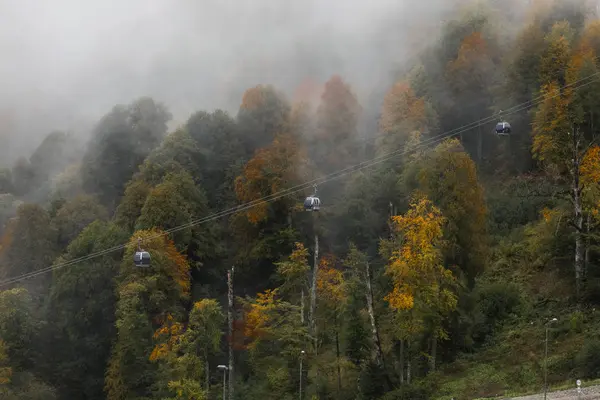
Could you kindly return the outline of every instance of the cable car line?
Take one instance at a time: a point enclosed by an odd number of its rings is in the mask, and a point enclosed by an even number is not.
[[[208,222],[249,209],[257,205],[271,202],[306,189],[311,185],[328,182],[346,175],[381,163],[400,155],[404,155],[429,145],[441,142],[447,138],[457,135],[497,119],[497,114],[495,114],[440,134],[436,136],[426,139],[413,148],[408,150],[400,149],[345,168],[316,179],[240,205],[203,217],[164,231],[160,234],[147,238],[148,241],[175,232]],[[108,254],[126,248],[130,243],[126,243],[71,260],[64,263],[52,265],[42,269],[10,278],[0,281],[0,287],[2,287],[52,271]],[[510,112],[504,112],[505,115],[510,115],[518,112],[540,103],[544,100],[559,97],[564,89],[595,76],[600,75],[600,71],[567,85],[557,88],[558,93],[551,96],[547,94],[538,96],[534,99],[509,108]],[[573,89],[578,89],[598,81],[594,80],[578,85]]]
[[[353,172],[369,167],[388,160],[398,155],[406,154],[419,148],[435,142],[443,141],[445,138],[450,137],[471,129],[470,127],[449,135],[445,132],[437,136],[425,140],[413,149],[405,151],[401,149],[372,159],[371,162],[365,161],[328,175],[314,180],[264,197],[193,221],[165,231],[160,235],[149,238],[151,239],[207,222],[251,208],[259,204],[270,202],[305,189],[308,184],[319,181],[323,183],[338,178],[347,174]],[[47,267],[44,269],[25,274],[0,282],[0,287],[7,285],[67,266],[125,248],[128,244],[115,246],[105,250],[75,259],[65,263]],[[532,101],[528,101],[511,108],[518,108],[508,113],[509,115],[527,108]],[[561,88],[559,88],[559,93],[552,96],[544,95],[537,97],[550,98],[559,97]],[[592,81],[576,86],[579,88],[594,82]],[[479,121],[492,120],[494,116],[487,117]],[[581,81],[585,80],[592,76],[600,74],[600,72],[579,80]],[[461,128],[457,128],[449,132],[456,131]],[[464,126],[470,126],[474,123],[471,123]]]
[[[443,141],[445,138],[453,136],[471,129],[470,127],[447,136],[447,132],[435,137],[427,139],[413,149],[402,152],[399,150],[374,158],[371,162],[365,161],[355,165],[314,180],[250,202],[195,220],[183,225],[164,231],[162,235],[158,235],[149,239],[157,238],[164,235],[217,219],[223,216],[230,215],[253,207],[259,204],[270,202],[305,189],[308,184],[319,181],[323,183],[362,169],[388,160],[398,155],[406,154],[419,148],[435,142]],[[50,266],[43,269],[19,276],[0,282],[0,287],[43,274],[52,270],[61,268],[115,251],[125,248],[127,244],[112,247],[108,249],[72,260],[66,263]],[[532,101],[523,102],[521,107],[508,113],[509,115],[527,108]],[[554,98],[561,94],[559,87],[559,92],[553,96],[537,96],[545,98]],[[577,86],[577,88],[582,87],[594,82],[593,81]],[[600,72],[579,80],[581,81],[585,80],[592,76],[600,74]],[[491,120],[495,116],[492,116],[479,121]],[[449,132],[456,131],[461,128],[457,128]],[[383,158],[380,160],[375,160],[378,158]],[[294,188],[299,188],[291,192]],[[470,126],[474,123],[465,125]],[[512,108],[520,107],[518,105]],[[338,176],[332,176],[338,174]]]

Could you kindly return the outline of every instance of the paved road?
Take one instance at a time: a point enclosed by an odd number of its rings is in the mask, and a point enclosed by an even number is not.
[[[600,385],[596,386],[593,386],[582,388],[582,393],[580,398],[578,396],[576,388],[567,390],[548,393],[547,396],[547,400],[600,400]],[[543,393],[539,394],[521,397],[507,398],[504,400],[539,400],[543,399]]]

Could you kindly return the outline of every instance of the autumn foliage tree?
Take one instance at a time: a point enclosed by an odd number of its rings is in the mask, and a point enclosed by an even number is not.
[[[386,272],[392,279],[393,289],[385,298],[389,303],[391,308],[406,315],[406,321],[402,325],[413,334],[425,329],[425,324],[429,324],[431,339],[431,367],[435,370],[437,339],[448,339],[442,325],[444,320],[457,307],[457,297],[454,291],[455,279],[451,271],[444,266],[444,225],[446,221],[439,210],[426,196],[416,195],[409,210],[405,215],[392,217],[394,230],[399,239],[394,245]]]
[[[303,147],[296,137],[289,134],[279,134],[270,146],[257,150],[254,157],[246,164],[241,175],[235,179],[235,192],[239,201],[247,205],[238,214],[233,216],[231,225],[238,242],[238,259],[245,265],[261,265],[252,274],[257,277],[272,269],[272,261],[277,261],[291,250],[293,245],[297,240],[297,231],[293,224],[295,214],[299,211],[297,198],[289,196],[278,196],[280,192],[303,182],[308,172],[305,168],[307,158]],[[264,271],[257,275],[258,270]],[[261,200],[266,197],[269,201]]]
[[[320,366],[328,376],[334,375],[337,379],[331,379],[330,385],[340,396],[343,389],[342,382],[342,373],[347,371],[349,363],[344,354],[341,339],[341,332],[343,328],[343,323],[342,316],[348,300],[347,298],[346,283],[343,273],[340,269],[336,268],[336,260],[334,256],[330,254],[321,258],[317,278],[318,319],[320,327],[318,331],[323,345],[327,345],[331,343],[333,348],[331,352],[334,362],[326,363]]]
[[[190,269],[187,259],[176,248],[173,242],[165,237],[165,233],[157,229],[143,231],[137,231],[130,240],[126,249],[118,278],[116,321],[118,339],[114,343],[106,377],[105,386],[108,399],[117,399],[150,396],[157,373],[156,365],[151,362],[150,357],[154,347],[154,332],[172,320],[181,321],[185,313],[184,305],[190,295]],[[133,253],[138,247],[138,238],[141,239],[142,246],[152,254],[152,269],[148,271],[144,269],[136,269],[132,264]]]
[[[308,292],[310,267],[308,263],[309,250],[302,243],[297,242],[294,249],[287,260],[276,263],[277,267],[277,272],[283,282],[279,288],[280,293],[286,296],[292,304],[298,304],[301,309],[301,320],[304,321],[305,297]]]
[[[493,101],[493,90],[501,80],[497,68],[497,58],[494,53],[493,43],[489,42],[481,31],[474,31],[463,39],[459,48],[456,58],[448,63],[446,74],[456,105],[453,109],[453,121],[467,120],[478,120],[488,113]],[[472,151],[472,154],[476,154],[476,159],[479,163],[487,153],[486,149],[492,145],[489,140],[485,140],[490,136],[483,134],[483,127],[477,127],[477,132],[471,135],[461,134],[461,140],[464,146]],[[474,144],[469,138],[476,135],[477,139]]]
[[[246,164],[242,175],[235,179],[235,189],[239,200],[245,203],[255,201],[265,196],[273,195],[286,188],[294,185],[302,179],[306,160],[306,153],[298,139],[289,134],[279,134],[273,141],[271,145],[257,151],[254,157]],[[274,205],[266,202],[258,204],[246,211],[246,218],[253,224],[258,224],[268,219],[270,213],[279,209],[285,212],[295,201],[284,199],[278,199]]]
[[[222,328],[225,318],[220,306],[215,299],[203,299],[193,304],[187,324],[176,321],[169,315],[161,327],[155,331],[154,336],[156,344],[150,356],[151,361],[159,364],[159,383],[156,389],[166,396],[176,393],[176,398],[190,398],[188,396],[194,396],[199,399],[207,396],[210,388],[210,376],[211,370],[209,360],[218,350],[222,336]],[[198,385],[204,372],[204,385]]]
[[[208,351],[217,347],[221,336],[220,327],[222,323],[223,315],[216,301],[205,299],[194,304],[187,326],[180,322],[175,321],[170,314],[164,323],[154,334],[156,344],[150,356],[151,361],[158,364],[158,379],[155,385],[156,390],[163,398],[176,399],[192,398],[197,399],[205,399],[209,392],[209,380],[210,370],[208,356]],[[204,385],[199,384],[204,373],[206,377]]]
[[[445,249],[446,264],[460,267],[469,285],[473,285],[476,277],[483,271],[488,246],[486,221],[487,215],[487,208],[482,185],[479,181],[475,164],[456,139],[449,139],[440,144],[432,151],[419,161],[420,168],[416,175],[417,187],[440,209],[447,221],[444,230],[444,237],[449,244]]]
[[[594,148],[590,148],[593,138],[587,116],[591,115],[592,105],[595,101],[594,93],[577,93],[572,86],[578,81],[589,76],[597,71],[597,63],[594,52],[582,46],[580,52],[573,54],[569,61],[565,76],[567,87],[561,89],[559,81],[553,81],[542,86],[542,92],[545,96],[535,113],[533,128],[533,142],[532,153],[542,166],[568,186],[573,207],[572,216],[572,225],[574,229],[575,245],[574,263],[576,292],[579,300],[583,292],[586,272],[584,258],[585,253],[584,234],[584,225],[583,182],[595,173]],[[567,40],[559,35],[557,40]],[[586,158],[587,151],[593,152]],[[592,187],[598,182],[590,182]],[[586,177],[581,176],[583,171]]]
[[[252,374],[256,379],[260,379],[265,384],[254,386],[248,395],[253,398],[280,399],[297,390],[295,378],[297,370],[296,363],[301,352],[309,340],[307,328],[303,325],[298,317],[300,308],[278,298],[278,290],[274,289],[259,293],[256,298],[245,301],[245,335],[249,340],[248,346],[252,369]]]
[[[355,159],[357,155],[357,146],[356,142],[359,117],[361,112],[361,107],[349,84],[344,81],[339,75],[334,75],[326,82],[321,98],[321,102],[317,110],[317,125],[316,130],[317,134],[313,141],[311,148],[311,157],[316,163],[318,168],[325,174],[345,167],[348,159]]]
[[[379,129],[383,135],[378,144],[379,152],[387,153],[393,150],[399,149],[403,146],[410,140],[410,136],[417,134],[421,136],[428,137],[435,132],[438,127],[437,115],[427,100],[416,95],[408,81],[399,81],[392,86],[387,93],[384,99],[379,124]]]
[[[540,81],[542,85],[554,82],[560,86],[565,85],[565,73],[569,63],[571,51],[571,45],[575,33],[567,21],[554,23],[551,31],[545,36],[546,47],[542,55],[540,62]]]
[[[276,135],[280,133],[289,131],[289,120],[291,108],[283,94],[271,85],[259,85],[250,88],[243,94],[242,101],[238,112],[237,119],[239,125],[243,131],[247,154],[252,154],[255,149],[263,148],[273,141]]]

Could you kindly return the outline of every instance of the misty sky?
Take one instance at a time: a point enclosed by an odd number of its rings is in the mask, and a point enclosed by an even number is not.
[[[32,146],[32,138],[36,141],[54,129],[82,131],[117,103],[126,103],[139,96],[148,95],[167,104],[176,118],[174,123],[181,123],[195,110],[223,108],[236,112],[244,89],[259,83],[271,83],[290,93],[306,77],[322,82],[335,73],[339,73],[352,84],[361,99],[376,87],[391,80],[391,71],[415,45],[423,42],[440,23],[442,13],[454,0],[431,0],[415,2],[411,0],[86,0],[0,0],[0,48],[3,58],[0,68],[0,139],[6,143],[7,134],[11,137],[10,145],[17,153]]]

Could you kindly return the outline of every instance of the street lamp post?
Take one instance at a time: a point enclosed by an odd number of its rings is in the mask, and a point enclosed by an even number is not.
[[[223,400],[226,400],[226,372],[228,371],[228,367],[225,365],[219,365],[216,367],[220,370],[223,370]]]
[[[545,347],[544,368],[544,400],[548,399],[547,398],[547,368],[548,346],[548,340],[549,324],[557,321],[557,318],[553,318],[546,323],[545,332]]]
[[[305,352],[306,351],[302,350],[300,356],[300,374],[299,379],[300,377],[299,386],[299,399],[302,400],[302,391],[303,371],[303,358],[305,354]]]

